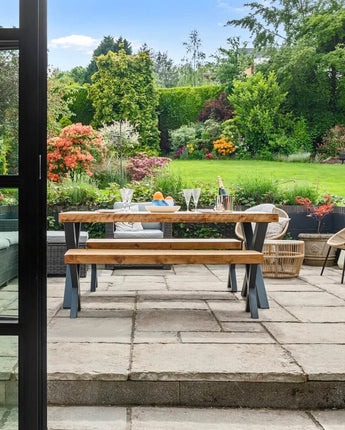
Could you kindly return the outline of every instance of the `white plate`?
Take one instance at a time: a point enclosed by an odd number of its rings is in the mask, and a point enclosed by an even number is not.
[[[145,206],[145,209],[152,213],[173,213],[178,211],[179,209],[180,211],[180,206]]]
[[[197,212],[204,213],[215,213],[214,209],[197,209]]]

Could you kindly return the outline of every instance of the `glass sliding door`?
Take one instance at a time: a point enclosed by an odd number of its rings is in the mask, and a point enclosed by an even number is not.
[[[45,167],[46,149],[46,75],[47,71],[46,24],[46,0],[0,0],[0,275],[0,428],[35,430],[46,429],[46,243],[46,171]]]

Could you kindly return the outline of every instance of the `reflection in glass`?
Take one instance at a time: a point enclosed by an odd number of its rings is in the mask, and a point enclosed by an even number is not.
[[[19,0],[0,0],[0,8],[1,12],[0,19],[0,26],[4,28],[8,28],[19,27]]]
[[[13,175],[18,174],[18,108],[19,56],[17,50],[0,50],[0,175]],[[1,0],[0,1],[0,11],[1,9]]]
[[[13,429],[18,428],[18,338],[14,336],[0,336],[0,394],[0,428],[9,429]]]
[[[18,225],[18,189],[0,189],[0,316],[18,316]]]

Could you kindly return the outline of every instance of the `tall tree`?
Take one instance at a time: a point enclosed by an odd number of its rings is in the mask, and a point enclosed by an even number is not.
[[[97,70],[96,58],[101,55],[105,55],[109,52],[118,52],[123,49],[127,55],[132,55],[132,50],[131,43],[125,39],[121,35],[116,41],[112,36],[108,35],[110,36],[105,36],[96,49],[94,50],[92,59],[90,63],[87,67],[85,78],[87,83],[91,83],[91,77]]]
[[[110,52],[97,58],[97,62],[98,70],[92,78],[93,82],[90,88],[90,97],[93,101],[95,109],[95,115],[94,119],[97,126],[103,123],[110,124],[114,121],[120,121],[129,120],[139,134],[140,138],[139,140],[142,145],[146,145],[152,149],[158,150],[159,146],[158,118],[157,113],[158,98],[153,83],[152,60],[147,52],[140,52],[135,55],[129,56],[122,50],[117,53]]]
[[[198,70],[203,66],[204,60],[206,57],[205,53],[201,51],[202,42],[198,32],[195,28],[189,35],[189,39],[187,42],[183,42],[183,46],[186,46],[187,59],[189,54],[191,56],[188,62],[191,66],[193,72],[192,77],[192,85],[195,86],[198,84],[198,77],[197,79]]]
[[[178,80],[178,68],[174,65],[173,60],[169,58],[167,52],[162,52],[158,51],[158,52],[154,54],[153,58],[154,64],[154,69],[156,81],[156,85],[159,87],[171,88],[177,86]]]

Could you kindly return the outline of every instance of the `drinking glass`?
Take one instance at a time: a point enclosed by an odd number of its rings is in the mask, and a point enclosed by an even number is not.
[[[195,188],[197,189],[192,189],[192,194],[194,202],[195,210],[196,211],[197,211],[197,207],[199,198],[201,193],[201,188]]]
[[[184,196],[186,203],[187,208],[187,212],[189,212],[189,207],[190,201],[192,194],[192,189],[183,189]]]
[[[130,205],[133,195],[134,190],[133,189],[121,188],[120,191],[121,196],[123,203],[124,211],[129,211],[130,207]]]

